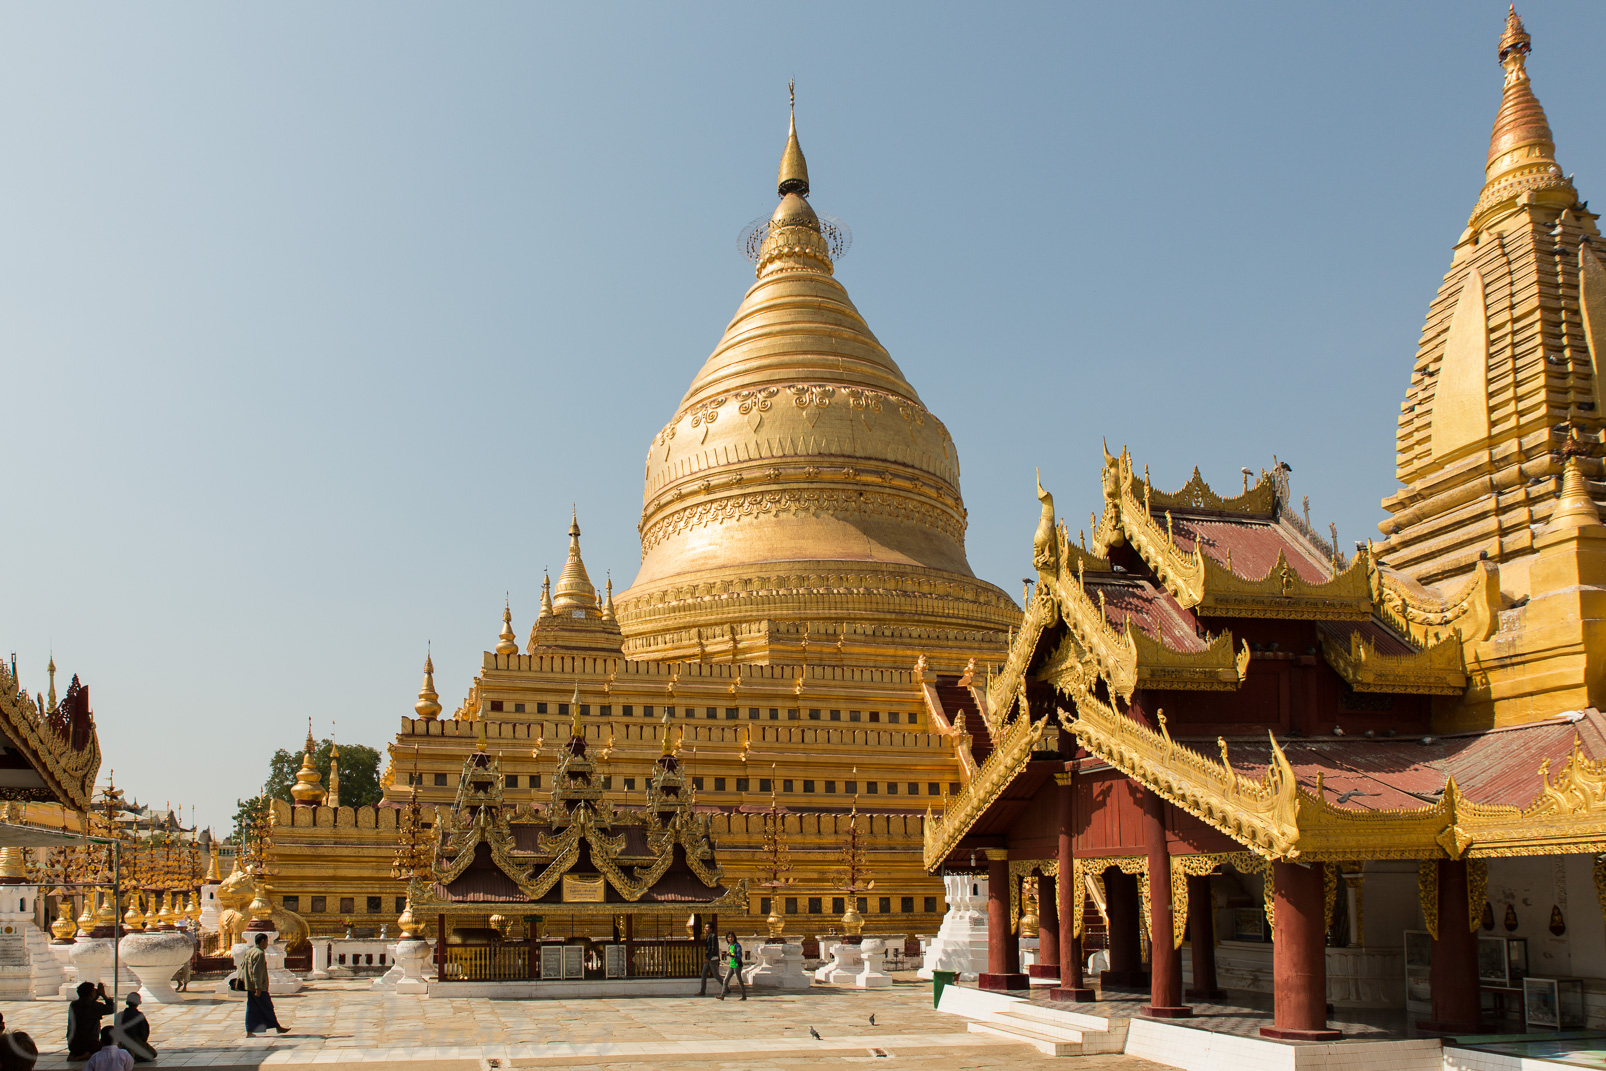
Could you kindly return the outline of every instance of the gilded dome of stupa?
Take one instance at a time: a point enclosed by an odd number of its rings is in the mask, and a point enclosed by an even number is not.
[[[904,642],[932,630],[974,654],[1000,637],[1019,612],[1003,591],[974,577],[964,554],[965,517],[956,447],[946,427],[924,404],[834,275],[829,229],[810,206],[808,173],[793,121],[777,181],[780,201],[756,245],[757,277],[715,349],[648,450],[640,532],[644,556],[634,584],[619,597],[618,614],[630,657],[792,661],[822,640],[872,648],[883,629],[899,629]]]

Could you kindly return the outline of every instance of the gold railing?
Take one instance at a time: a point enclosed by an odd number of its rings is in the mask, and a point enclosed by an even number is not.
[[[445,961],[441,977],[447,981],[513,981],[530,980],[534,978],[530,968],[530,949],[526,944],[514,945],[466,946],[448,946],[445,950]]]
[[[694,941],[641,942],[635,946],[631,968],[631,977],[662,978],[694,978],[700,976],[704,967],[705,955],[703,943]]]

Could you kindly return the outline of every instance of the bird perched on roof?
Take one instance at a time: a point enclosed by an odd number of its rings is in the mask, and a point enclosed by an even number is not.
[[[877,1024],[876,1023],[875,1016],[873,1012],[869,1017],[869,1024],[873,1026]]]
[[[809,1029],[809,1033],[811,1037],[817,1040],[823,1040],[814,1027],[810,1026]]]
[[[1359,796],[1375,796],[1379,793],[1364,792],[1358,789],[1350,789],[1338,795],[1335,802],[1339,804],[1344,804],[1348,802],[1352,799]]]

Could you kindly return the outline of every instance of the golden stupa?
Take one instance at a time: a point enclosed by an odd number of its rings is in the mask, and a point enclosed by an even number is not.
[[[756,277],[719,343],[648,450],[640,531],[643,561],[633,585],[619,596],[617,612],[627,657],[772,663],[807,661],[810,644],[856,648],[856,660],[907,666],[911,639],[922,647],[951,645],[961,666],[984,634],[992,641],[1006,631],[1019,612],[1005,592],[973,576],[963,548],[966,525],[957,449],[945,425],[927,408],[835,277],[829,228],[806,200],[811,186],[793,120],[780,164],[777,206],[756,247]]]

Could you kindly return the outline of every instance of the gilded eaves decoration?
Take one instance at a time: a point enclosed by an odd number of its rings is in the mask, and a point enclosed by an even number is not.
[[[1403,655],[1381,655],[1373,642],[1352,631],[1346,647],[1323,634],[1321,640],[1323,656],[1328,663],[1355,691],[1400,694],[1459,695],[1465,690],[1467,679],[1463,661],[1462,645],[1458,636],[1451,634],[1419,651]]]
[[[58,800],[54,792],[43,798],[49,802],[67,802],[73,809],[82,810],[90,807],[101,757],[98,735],[91,720],[84,747],[72,748],[70,727],[62,719],[63,709],[69,704],[62,702],[54,715],[22,689],[13,664],[0,663],[0,718],[4,719],[6,735],[26,751],[45,781],[61,794]],[[9,790],[9,798],[33,798],[30,790]],[[69,695],[79,686],[74,676]]]
[[[1264,517],[1271,522],[1277,499],[1270,476],[1264,476],[1255,489],[1232,501],[1213,496],[1214,504],[1194,507],[1187,500],[1209,501],[1201,490],[1185,488],[1178,495],[1156,495],[1146,483],[1142,485],[1147,501],[1140,499],[1129,452],[1124,449],[1118,457],[1105,452],[1104,489],[1106,510],[1095,531],[1095,551],[1107,557],[1110,548],[1128,541],[1182,606],[1210,616],[1227,616],[1314,619],[1365,619],[1372,615],[1372,600],[1369,580],[1370,554],[1357,553],[1349,566],[1320,584],[1304,580],[1279,550],[1279,557],[1262,579],[1240,577],[1196,546],[1186,554],[1177,547],[1170,532],[1155,520],[1153,509],[1188,508]]]
[[[1059,867],[1058,860],[1053,858],[1041,859],[1010,859],[1009,864],[1010,902],[1010,933],[1018,932],[1021,913],[1022,891],[1022,883],[1034,873],[1053,878],[1056,883],[1056,897]],[[1042,909],[1041,903],[1039,909],[1040,913]]]
[[[1453,636],[1466,644],[1488,639],[1498,629],[1501,600],[1497,565],[1481,560],[1461,587],[1447,595],[1442,595],[1394,571],[1380,567],[1369,553],[1370,571],[1369,578],[1379,615],[1398,631],[1423,647]]]
[[[1187,924],[1189,912],[1189,897],[1188,878],[1208,876],[1218,873],[1224,865],[1244,874],[1258,875],[1262,877],[1264,914],[1269,926],[1274,922],[1274,888],[1269,861],[1252,852],[1228,853],[1176,854],[1170,856],[1170,874],[1172,901],[1173,947],[1180,947],[1187,935]],[[1329,902],[1328,913],[1330,926],[1331,906]]]
[[[923,859],[927,871],[937,867],[997,796],[1024,768],[1048,725],[1047,719],[1016,718],[994,742],[994,748],[971,779],[958,794],[949,797],[943,812],[935,813],[928,808],[923,827],[924,846]]]

